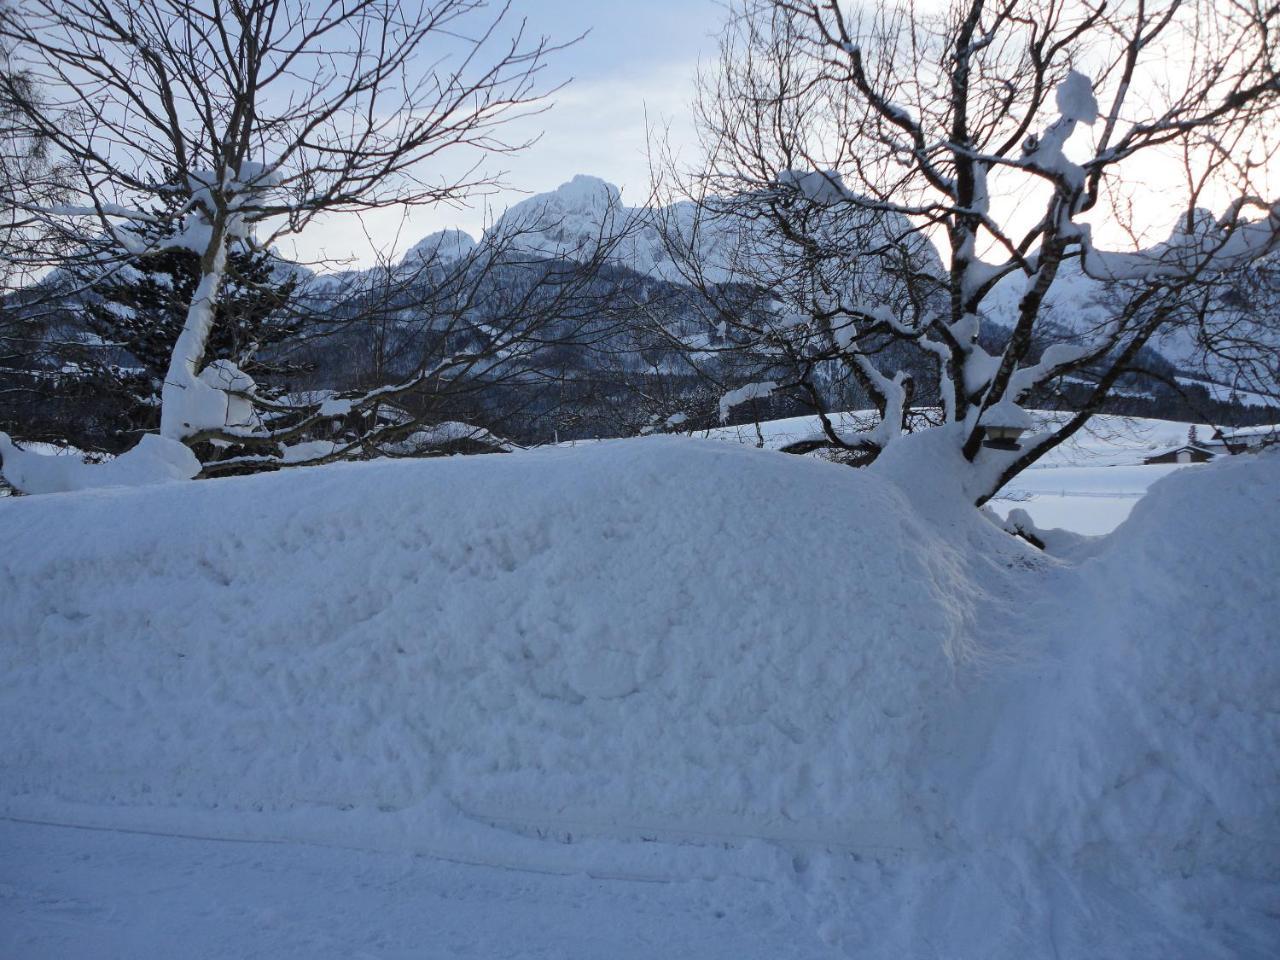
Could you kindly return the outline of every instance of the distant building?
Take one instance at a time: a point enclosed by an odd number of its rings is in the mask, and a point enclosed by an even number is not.
[[[1213,451],[1200,444],[1185,443],[1177,447],[1173,447],[1143,459],[1145,464],[1183,464],[1202,463],[1212,460],[1215,455]]]
[[[1249,427],[1215,430],[1213,440],[1231,454],[1250,453],[1280,442],[1280,425],[1273,424]]]

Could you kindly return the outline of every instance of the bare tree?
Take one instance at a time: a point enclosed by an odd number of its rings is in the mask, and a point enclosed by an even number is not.
[[[664,167],[681,203],[668,209],[664,231],[676,262],[718,310],[719,331],[689,346],[703,354],[753,351],[765,374],[725,399],[730,402],[784,387],[805,395],[822,414],[823,434],[813,440],[870,461],[911,432],[938,428],[965,463],[964,493],[981,505],[1015,475],[1083,426],[1154,340],[1197,325],[1218,350],[1227,343],[1210,318],[1227,284],[1278,246],[1280,206],[1273,202],[1280,75],[1275,55],[1280,8],[1248,0],[1140,2],[1114,5],[1066,0],[956,0],[942,12],[906,5],[843,5],[834,0],[747,0],[735,7],[724,35],[718,69],[702,79],[697,106],[706,164],[685,178]],[[825,412],[824,379],[850,382],[875,411],[859,429],[841,429]],[[1076,413],[1037,428],[1020,405],[1067,381],[1085,389]],[[1050,302],[1072,279],[1106,287],[1108,309],[1088,317],[1054,317]],[[1161,243],[1144,242],[1127,213],[1151,207],[1185,211],[1182,227]],[[1091,233],[1100,222],[1132,226],[1135,242],[1104,252]],[[1013,290],[1007,330],[996,330],[984,319],[999,296]],[[1210,203],[1226,209],[1217,218],[1195,212]]]
[[[114,0],[33,0],[0,15],[0,39],[11,46],[13,62],[47,92],[40,103],[9,73],[0,79],[0,94],[16,106],[24,133],[45,139],[74,172],[78,200],[60,205],[26,204],[25,213],[75,243],[103,234],[125,261],[158,249],[187,248],[200,257],[200,278],[173,351],[163,389],[160,433],[171,440],[236,439],[258,433],[252,409],[253,382],[229,362],[205,365],[205,353],[230,249],[262,249],[327,215],[357,214],[385,206],[459,202],[497,182],[477,167],[483,157],[523,146],[502,137],[507,122],[540,109],[551,88],[541,80],[546,57],[556,48],[545,38],[528,38],[523,21],[512,23],[506,6],[491,10],[481,0],[443,0],[407,5],[391,0],[229,0],[162,0],[144,5]],[[155,207],[170,206],[176,196],[182,211],[180,231],[157,239],[146,236]],[[463,173],[449,176],[434,159],[464,154]],[[410,379],[421,383],[429,374],[421,369]],[[352,407],[373,400],[352,397]]]
[[[385,262],[346,278],[327,279],[296,297],[291,309],[307,316],[317,371],[310,384],[273,401],[258,397],[256,420],[246,425],[213,427],[187,437],[189,443],[237,444],[235,454],[206,462],[206,475],[374,456],[417,455],[457,450],[460,441],[477,440],[493,449],[496,435],[514,433],[524,439],[561,404],[579,362],[616,339],[628,321],[628,313],[610,307],[620,300],[619,280],[601,276],[625,232],[606,217],[595,234],[568,251],[549,256],[537,243],[553,225],[544,219],[505,218],[474,242],[460,234],[428,237],[398,263]],[[340,358],[344,369],[335,377],[331,358]],[[332,389],[335,379],[346,383],[346,389]]]
[[[50,160],[48,139],[23,124],[23,104],[38,104],[41,93],[30,76],[11,63],[7,45],[0,43],[0,361],[12,360],[29,349],[28,326],[23,317],[6,308],[3,299],[30,281],[33,275],[23,267],[31,258],[29,252],[34,248],[47,253],[48,235],[40,231],[40,218],[29,212],[33,205],[47,205],[63,199],[66,170]],[[6,7],[0,3],[0,16]]]

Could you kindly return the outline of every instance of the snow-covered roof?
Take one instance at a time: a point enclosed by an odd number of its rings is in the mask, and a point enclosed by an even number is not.
[[[1188,442],[1181,444],[1167,447],[1153,451],[1147,455],[1147,459],[1152,459],[1170,454],[1177,453],[1185,450],[1194,451],[1210,455],[1215,455],[1215,451],[1204,444],[1199,442],[1192,443]]]
[[[1033,428],[1034,422],[1029,413],[1011,400],[1005,399],[987,409],[981,417],[980,422],[984,427],[1009,428],[1028,430]]]
[[[1280,437],[1280,425],[1275,424],[1253,426],[1218,430],[1218,435],[1227,440],[1238,439],[1275,435]]]

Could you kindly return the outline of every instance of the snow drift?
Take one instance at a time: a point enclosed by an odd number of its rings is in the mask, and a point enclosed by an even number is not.
[[[6,791],[86,803],[282,809],[303,805],[380,810],[408,808],[438,794],[473,816],[537,825],[552,820],[602,829],[707,831],[914,846],[934,828],[915,800],[937,710],[951,697],[953,668],[942,648],[969,629],[980,592],[957,550],[914,521],[899,492],[872,476],[725,447],[659,438],[485,461],[474,459],[362,465],[225,482],[5,505],[8,541],[29,546],[0,560],[5,591],[0,724],[8,728]]]
[[[643,849],[651,869],[739,870],[805,886],[829,942],[859,956],[910,957],[953,943],[955,956],[1268,956],[1280,931],[1267,905],[1280,889],[1276,622],[1280,624],[1280,457],[1261,455],[1162,479],[1114,536],[1086,543],[1065,561],[1040,555],[973,511],[913,502],[932,487],[902,488],[881,475],[734,446],[654,438],[489,458],[341,465],[287,474],[19,500],[0,506],[0,527],[10,548],[0,559],[0,806],[7,815],[250,836],[306,836],[438,850],[454,842],[561,858],[566,846],[512,838],[550,835],[622,860]],[[750,862],[729,868],[710,847],[728,844]]]
[[[116,486],[142,486],[195,478],[202,467],[190,449],[180,442],[153,434],[143,435],[134,448],[103,463],[87,463],[74,450],[58,455],[17,447],[6,433],[0,432],[0,475],[18,490],[32,494],[59,493]]]

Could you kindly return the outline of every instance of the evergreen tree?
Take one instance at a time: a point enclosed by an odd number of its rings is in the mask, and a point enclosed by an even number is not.
[[[99,439],[105,447],[129,447],[138,433],[158,428],[162,386],[171,355],[199,280],[199,255],[191,250],[171,248],[131,258],[127,263],[109,268],[89,280],[83,319],[96,341],[88,345],[76,360],[83,388],[117,413],[109,424],[97,426],[105,435]],[[303,368],[289,359],[287,345],[300,335],[301,319],[291,309],[298,277],[277,275],[278,260],[265,250],[242,245],[229,253],[226,279],[216,307],[215,322],[206,354],[207,361],[229,360],[259,383],[259,394],[269,396],[278,393],[287,377]],[[170,208],[159,212],[155,232],[175,232],[179,221],[176,201]]]

